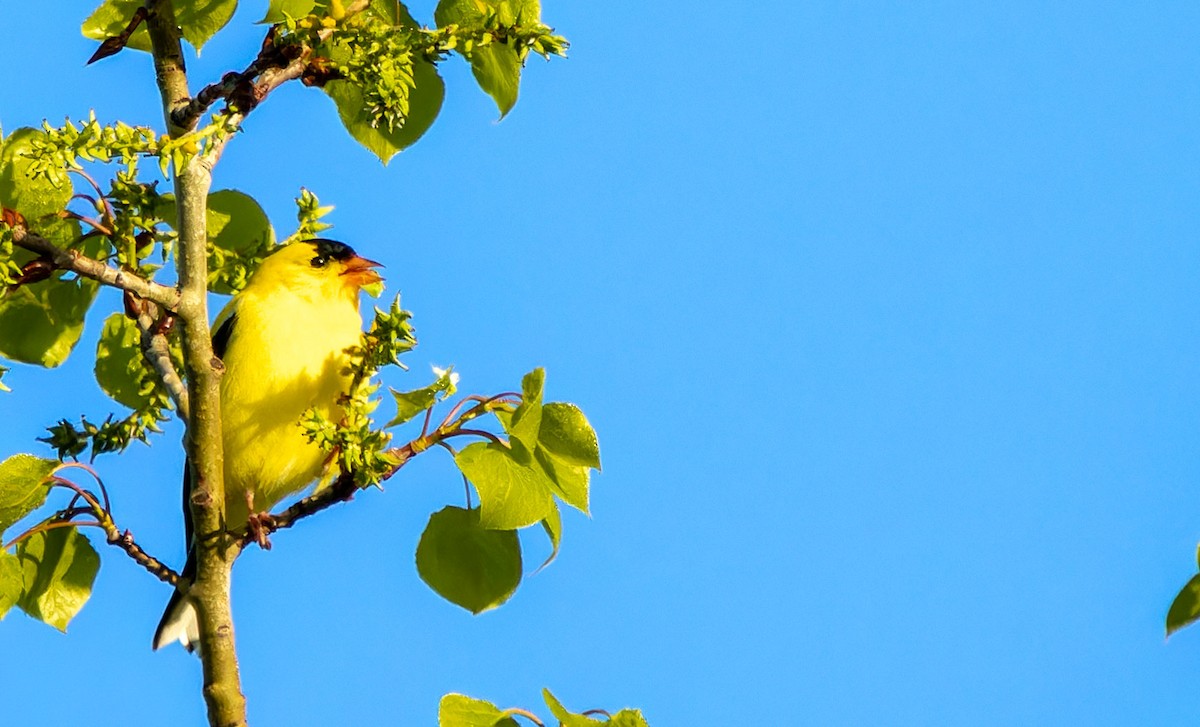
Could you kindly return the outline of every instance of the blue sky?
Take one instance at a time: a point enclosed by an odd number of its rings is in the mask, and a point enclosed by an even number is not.
[[[750,6],[545,2],[544,18],[573,40],[570,60],[530,64],[516,110],[501,122],[460,61],[446,63],[447,104],[426,139],[384,168],[343,134],[329,100],[300,86],[285,88],[254,113],[218,168],[216,185],[253,193],[286,235],[301,184],[336,206],[334,234],[379,261],[413,313],[421,342],[395,386],[425,382],[429,365],[456,364],[466,391],[502,391],[537,364],[548,368],[548,396],[581,404],[599,431],[605,470],[593,483],[593,518],[568,513],[562,555],[499,610],[475,617],[438,599],[417,579],[411,553],[428,514],[460,499],[461,485],[448,458],[422,457],[386,488],[277,536],[271,553],[251,552],[237,565],[234,600],[251,724],[433,724],[438,697],[451,690],[537,711],[546,685],[571,708],[640,706],[655,727],[706,724],[1178,724],[1196,721],[1200,628],[1163,641],[1163,614],[1193,570],[1200,531],[1200,256],[1199,8],[1187,4],[759,3]],[[167,592],[115,552],[106,552],[94,597],[65,637],[14,612],[0,626],[6,722],[203,725],[197,661],[178,650],[151,654],[148,644]],[[69,115],[159,123],[148,59],[131,52],[83,69],[94,46],[76,33],[88,2],[6,7],[0,118],[7,130]],[[119,517],[151,551],[180,562],[177,428],[152,446],[103,463]],[[5,379],[17,390],[0,398],[0,449],[22,452],[46,423],[105,407],[81,354],[56,373],[19,367]],[[195,79],[211,80],[252,57],[264,3],[245,1],[232,26],[189,65]],[[411,3],[415,16],[430,22],[433,3]],[[530,561],[546,550],[534,532]],[[98,314],[80,353],[94,345]]]

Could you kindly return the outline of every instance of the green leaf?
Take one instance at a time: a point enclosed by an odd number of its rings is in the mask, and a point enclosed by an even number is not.
[[[547,688],[542,689],[543,698],[553,715],[560,723],[561,727],[594,727],[605,724],[605,722],[591,718],[585,715],[569,712],[553,694]]]
[[[58,272],[48,280],[24,285],[0,296],[0,355],[13,360],[49,367],[56,367],[65,360],[82,333],[84,316],[94,299],[99,284],[85,279],[66,280],[68,273]],[[69,199],[72,189],[63,169],[48,167],[45,176],[34,176],[31,160],[25,155],[31,151],[33,140],[44,132],[31,129],[21,129],[4,139],[0,152],[0,205],[16,209],[24,215],[31,229],[60,247],[74,247],[80,235],[79,222],[47,216],[61,210]],[[33,259],[33,255],[21,250],[15,261],[21,264]]]
[[[220,190],[209,195],[206,215],[209,243],[226,251],[244,252],[272,247],[275,237],[270,222],[264,210],[254,198],[238,190]]]
[[[581,410],[576,405],[560,402],[553,402],[543,406],[538,441],[546,450],[560,459],[573,464],[600,470],[601,466],[597,436]]]
[[[606,724],[610,727],[648,727],[647,721],[639,710],[629,709],[623,709],[611,717]]]
[[[404,124],[389,130],[377,125],[365,103],[361,88],[350,81],[336,80],[326,83],[323,89],[335,103],[341,120],[350,135],[374,154],[385,164],[396,154],[415,143],[432,125],[439,113],[444,99],[444,84],[434,65],[420,58],[413,60],[413,87],[410,92],[408,114]],[[403,4],[392,0],[372,0],[366,12],[394,25],[409,28],[420,27]],[[328,50],[330,59],[336,63],[344,63],[351,54],[344,44],[336,44]]]
[[[493,704],[482,700],[475,699],[459,694],[447,694],[441,700],[439,706],[438,723],[439,727],[518,727],[518,723]]]
[[[142,408],[150,402],[150,392],[143,389],[145,368],[140,348],[140,331],[135,323],[122,313],[114,313],[107,318],[97,344],[95,374],[97,381],[104,392],[118,403],[135,410]]]
[[[442,597],[476,614],[495,608],[509,599],[519,585],[522,574],[522,562],[518,537],[514,531],[491,530],[481,526],[479,509],[466,510],[449,506],[431,516],[420,539],[416,553],[417,568],[421,578]]]
[[[391,389],[391,393],[395,399],[397,407],[397,414],[384,428],[389,428],[406,422],[433,406],[439,399],[443,400],[455,393],[458,375],[454,374],[451,368],[444,370],[435,368],[434,370],[438,377],[435,382],[425,387],[407,392],[401,392]]]
[[[524,376],[522,382],[522,403],[518,406],[511,419],[506,425],[506,429],[511,436],[520,441],[531,453],[537,446],[542,413],[542,404],[545,374],[543,369],[539,367]]]
[[[31,157],[34,140],[46,136],[43,131],[31,128],[20,128],[4,139],[0,151],[0,206],[17,210],[25,217],[31,229],[42,233],[41,217],[59,212],[65,207],[73,193],[72,186],[65,170],[55,166],[47,167],[44,174],[35,175],[32,168],[34,164]]]
[[[40,458],[29,454],[16,454],[0,463],[0,537],[5,530],[44,503],[50,488],[44,481],[59,465],[58,461]]]
[[[540,571],[552,563],[556,558],[560,548],[562,528],[561,514],[557,505],[552,508],[551,512],[541,523],[545,532],[551,541],[552,551],[545,561],[538,567],[537,571]]]
[[[584,513],[589,515],[589,468],[565,462],[548,453],[545,449],[540,446],[534,451],[534,461],[541,471],[553,485],[554,491],[563,501]]]
[[[289,17],[294,18],[301,18],[313,13],[318,6],[325,7],[326,3],[315,0],[271,0],[266,15],[258,23],[263,24],[271,24],[283,22]]]
[[[0,355],[9,359],[51,368],[64,362],[82,334],[85,316],[96,296],[98,284],[86,279],[65,280],[54,276],[49,280],[20,286],[0,300]]]
[[[220,190],[209,195],[206,212],[206,223],[209,246],[209,291],[229,296],[246,286],[249,277],[263,257],[271,250],[275,242],[274,231],[264,210],[254,198],[238,190]],[[176,205],[173,195],[165,195],[154,213],[160,218],[172,221],[176,219]]]
[[[99,557],[87,538],[72,527],[39,532],[20,542],[17,554],[23,569],[24,591],[18,605],[30,616],[65,632],[68,624],[84,605],[90,596],[94,580],[99,568]]]
[[[516,529],[537,523],[547,517],[554,505],[551,489],[552,485],[540,471],[517,461],[510,449],[499,444],[478,442],[466,447],[455,455],[455,461],[461,471],[476,488],[479,493],[482,513],[481,522],[485,528],[507,530]]]
[[[496,103],[502,119],[514,106],[518,97],[522,64],[516,51],[508,45],[496,43],[474,48],[467,56],[478,84]],[[499,12],[501,22],[511,23],[519,17],[522,24],[540,22],[540,0],[440,0],[435,12],[435,21],[440,28],[455,24],[466,27],[482,26],[485,16],[483,8],[489,7]]]
[[[0,620],[2,620],[8,611],[20,600],[23,590],[23,576],[20,559],[4,550],[0,550]]]
[[[441,109],[444,97],[444,84],[434,65],[416,58],[413,63],[414,86],[409,96],[409,112],[404,124],[391,130],[378,126],[373,126],[373,119],[363,99],[363,95],[359,87],[348,81],[336,80],[326,83],[323,89],[335,103],[342,123],[353,138],[374,154],[385,164],[399,152],[415,143],[432,125]]]
[[[506,116],[515,105],[518,98],[520,77],[522,65],[516,51],[507,45],[493,43],[487,46],[475,49],[470,56],[472,71],[479,85],[495,102],[502,118]]]
[[[1175,598],[1169,609],[1166,620],[1166,635],[1168,636],[1200,619],[1200,573],[1191,578]]]
[[[199,51],[203,45],[228,23],[237,8],[237,0],[174,0],[173,4],[177,23],[181,27],[183,37]],[[127,26],[137,9],[144,4],[143,0],[107,0],[83,22],[81,30],[85,37],[96,40],[102,40],[120,35]],[[128,39],[126,47],[148,52],[152,48],[145,22]]]

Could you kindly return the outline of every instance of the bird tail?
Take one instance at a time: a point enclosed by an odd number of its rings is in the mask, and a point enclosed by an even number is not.
[[[154,635],[152,644],[154,651],[177,640],[188,652],[193,652],[199,643],[200,637],[197,612],[194,605],[184,590],[176,589],[172,594]],[[188,559],[180,578],[190,586],[195,572],[195,551],[189,551]]]

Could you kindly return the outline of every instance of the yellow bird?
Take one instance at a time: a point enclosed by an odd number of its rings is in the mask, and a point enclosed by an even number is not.
[[[283,246],[265,259],[242,291],[235,295],[216,320],[213,349],[226,365],[221,385],[221,413],[224,455],[225,521],[228,531],[242,530],[254,515],[268,511],[285,497],[300,492],[321,474],[327,454],[308,441],[299,423],[306,410],[313,407],[335,422],[341,415],[337,400],[348,388],[346,349],[359,344],[362,326],[358,302],[360,288],[382,280],[374,269],[379,264],[361,257],[347,244],[326,239],[314,239]],[[153,638],[154,650],[177,640],[191,652],[199,641],[195,607],[179,589],[172,596]],[[195,566],[189,505],[190,477],[184,469],[184,517],[189,556],[182,576],[194,578]]]

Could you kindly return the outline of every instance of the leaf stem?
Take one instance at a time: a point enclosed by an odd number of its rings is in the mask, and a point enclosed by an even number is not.
[[[7,543],[3,545],[3,550],[7,550],[27,538],[38,533],[64,527],[84,527],[88,526],[103,527],[101,523],[97,521],[89,521],[79,522],[71,520],[54,520],[40,523],[30,528]]]
[[[533,713],[522,708],[513,707],[503,711],[507,715],[517,715],[526,718],[540,727],[545,727],[544,723]]]

